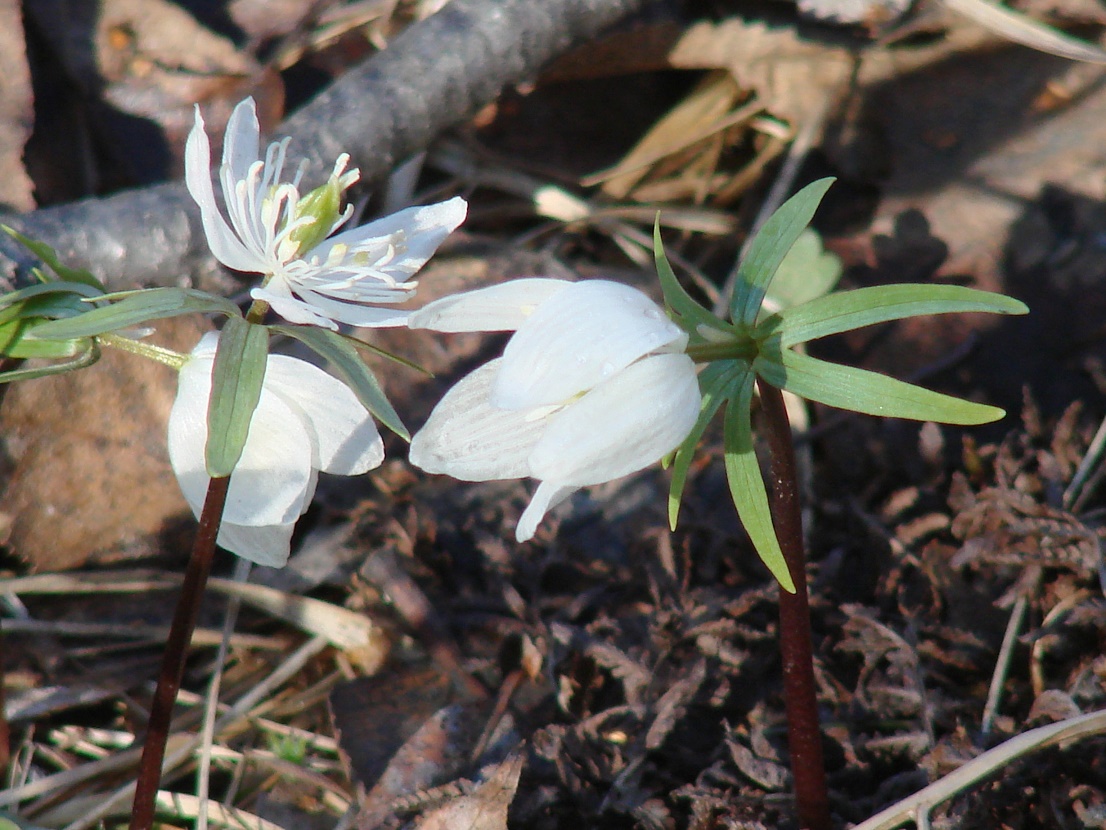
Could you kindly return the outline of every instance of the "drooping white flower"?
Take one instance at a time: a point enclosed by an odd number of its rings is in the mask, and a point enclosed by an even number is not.
[[[269,567],[283,567],[289,555],[291,535],[296,521],[307,509],[314,494],[319,471],[353,476],[378,467],[384,458],[383,441],[371,417],[348,386],[312,364],[289,356],[269,355],[262,390],[240,459],[232,475],[217,544],[244,558]],[[205,334],[180,371],[177,395],[169,418],[168,445],[171,464],[188,503],[198,518],[206,496],[209,480],[205,466],[208,406],[218,333]]]
[[[404,325],[408,312],[378,306],[399,304],[412,296],[417,284],[411,279],[466,216],[467,204],[461,197],[423,207],[413,207],[332,236],[351,216],[352,207],[339,211],[342,193],[358,180],[359,171],[345,169],[350,157],[340,155],[327,184],[307,194],[299,194],[302,167],[290,181],[282,181],[288,138],[269,145],[263,160],[259,156],[260,129],[252,97],[238,103],[227,125],[219,174],[229,223],[218,207],[210,175],[211,155],[209,142],[198,107],[185,150],[186,186],[200,209],[204,230],[215,258],[231,269],[262,274],[265,282],[251,291],[252,298],[266,302],[288,322],[337,328],[336,321],[359,326],[383,327]]]
[[[470,481],[531,477],[541,481],[531,502],[519,520],[516,536],[520,542],[531,538],[546,512],[579,488],[609,481],[645,468],[679,446],[696,421],[701,403],[694,362],[683,352],[688,338],[648,296],[626,285],[602,280],[575,282],[529,278],[441,299],[412,314],[408,326],[445,331],[516,330],[502,357],[473,371],[445,395],[411,443],[409,460],[421,469]]]

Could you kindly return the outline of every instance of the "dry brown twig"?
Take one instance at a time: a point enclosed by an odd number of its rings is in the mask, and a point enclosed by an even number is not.
[[[929,827],[931,813],[935,808],[1008,766],[1019,759],[1052,746],[1068,746],[1082,739],[1106,733],[1106,710],[1091,713],[1034,729],[1014,737],[974,759],[920,791],[855,826],[852,830],[891,830],[912,822],[919,828]]]

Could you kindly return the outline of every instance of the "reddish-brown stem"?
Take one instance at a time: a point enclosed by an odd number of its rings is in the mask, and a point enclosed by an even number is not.
[[[130,830],[150,830],[153,824],[157,791],[160,785],[161,771],[171,724],[171,716],[183,675],[185,661],[214,557],[217,536],[229,485],[229,477],[211,479],[201,514],[191,556],[184,577],[182,588],[163,655],[161,668],[153,700],[139,768],[130,826]]]
[[[813,661],[811,626],[805,568],[805,554],[794,447],[782,393],[776,388],[758,379],[766,427],[764,433],[770,453],[771,502],[774,526],[788,569],[796,588],[795,593],[779,591],[780,643],[789,744],[798,818],[803,830],[829,830],[831,823],[818,714]]]
[[[4,714],[5,698],[2,680],[4,676],[4,638],[2,624],[0,622],[0,774],[6,781],[10,760],[10,726]]]

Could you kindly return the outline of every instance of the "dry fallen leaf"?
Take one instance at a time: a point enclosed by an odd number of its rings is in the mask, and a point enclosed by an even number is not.
[[[283,84],[277,72],[265,70],[253,56],[237,48],[233,42],[205,27],[179,4],[163,0],[106,0],[93,4],[75,4],[62,0],[39,0],[26,8],[69,78],[85,97],[87,122],[112,165],[100,174],[110,182],[117,176],[126,184],[160,181],[179,176],[184,168],[180,158],[185,136],[192,125],[194,103],[203,102],[210,131],[220,132],[233,105],[250,93],[256,97],[263,127],[276,122],[283,113]]]
[[[602,192],[614,200],[631,199],[649,203],[679,201],[730,203],[756,181],[765,165],[783,151],[795,128],[816,117],[841,97],[853,62],[846,50],[802,39],[792,26],[777,26],[731,18],[718,23],[704,22],[693,25],[669,43],[663,64],[671,69],[712,70],[683,101],[662,117],[615,167],[582,179],[584,186],[602,183]],[[655,51],[658,42],[645,41]]]
[[[793,25],[775,26],[734,17],[716,23],[703,22],[690,26],[669,52],[668,59],[672,67],[682,69],[728,69],[742,88],[753,91],[769,112],[794,124],[802,123],[809,114],[823,107],[827,98],[837,98],[854,63],[846,48],[829,46],[800,37]]]
[[[643,180],[672,177],[689,179],[689,188],[695,191],[697,182],[703,182],[703,175],[686,175],[687,168],[699,168],[707,161],[706,180],[714,173],[724,131],[749,120],[762,109],[759,104],[734,108],[746,97],[728,72],[717,72],[709,75],[681,102],[655,124],[615,168],[582,181],[587,185],[602,181],[602,191],[613,199],[625,199]],[[676,195],[671,193],[666,195],[670,199]]]
[[[458,797],[424,815],[415,826],[417,830],[506,830],[508,810],[516,792],[521,771],[524,764],[524,754],[519,752],[497,765],[491,775],[471,794]]]
[[[283,109],[283,88],[278,76],[265,72],[255,59],[236,48],[230,40],[207,29],[178,5],[162,0],[106,0],[98,20],[95,41],[97,67],[106,84],[102,94],[106,101],[122,112],[152,120],[164,131],[170,147],[183,147],[183,139],[193,124],[193,104],[198,101],[220,100],[227,110],[249,93],[258,98],[263,121],[266,115]],[[217,125],[222,119],[208,118]]]

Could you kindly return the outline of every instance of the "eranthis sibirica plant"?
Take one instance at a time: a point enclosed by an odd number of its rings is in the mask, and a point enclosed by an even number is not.
[[[367,327],[402,326],[408,313],[390,307],[412,297],[417,284],[411,279],[467,214],[467,203],[458,196],[442,203],[405,209],[362,226],[336,233],[352,216],[352,205],[340,210],[343,193],[359,179],[358,170],[346,170],[349,155],[339,156],[327,183],[303,195],[299,191],[302,167],[290,181],[282,181],[288,139],[270,143],[263,160],[259,154],[260,129],[252,97],[238,103],[227,124],[219,175],[228,218],[219,209],[210,175],[211,151],[203,120],[197,107],[194,126],[187,140],[185,159],[187,188],[199,207],[205,232],[214,257],[233,270],[262,274],[262,285],[251,290],[253,300],[264,302],[290,323],[315,325],[335,329],[338,323]]]

